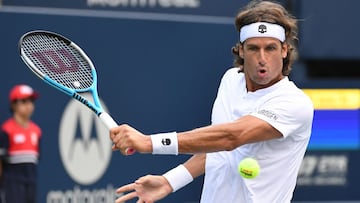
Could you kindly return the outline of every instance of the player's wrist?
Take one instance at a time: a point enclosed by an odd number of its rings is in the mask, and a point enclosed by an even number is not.
[[[168,133],[162,133],[150,135],[150,137],[152,145],[152,154],[168,154],[177,155],[178,153],[178,142],[177,133],[175,132],[172,132]]]
[[[182,165],[177,166],[176,168],[172,169],[164,174],[163,175],[168,182],[172,189],[172,192],[175,192],[193,181],[193,178],[189,171],[187,170],[185,166],[181,164]]]

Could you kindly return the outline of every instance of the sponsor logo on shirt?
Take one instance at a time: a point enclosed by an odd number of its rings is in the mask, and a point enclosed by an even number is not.
[[[14,139],[14,143],[19,144],[24,143],[26,139],[24,134],[16,134],[13,139]]]
[[[258,115],[259,114],[263,115],[273,120],[277,120],[278,118],[276,114],[268,110],[261,109],[263,110],[258,111]]]

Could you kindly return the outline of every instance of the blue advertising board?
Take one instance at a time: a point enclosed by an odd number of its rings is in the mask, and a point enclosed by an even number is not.
[[[360,195],[358,192],[358,182],[360,177],[358,173],[360,166],[358,159],[360,155],[360,89],[304,89],[304,92],[312,99],[315,110],[311,137],[308,149],[300,170],[298,178],[297,185],[294,195],[294,199],[298,201],[311,201],[315,202],[319,201],[326,202],[332,201],[343,202],[356,202],[353,200],[360,200]]]
[[[358,160],[360,155],[360,150],[319,150],[321,151],[313,150],[308,150],[304,159],[300,170],[294,195],[294,201],[303,203],[307,202],[316,203],[314,202],[329,203],[335,202],[340,203],[359,203],[360,201],[359,184],[360,176],[358,172],[360,169],[360,165]]]
[[[309,150],[360,150],[360,89],[306,89],[304,90],[313,101],[315,110],[311,139],[309,145]]]
[[[233,17],[237,12],[238,10],[249,2],[249,0],[231,1],[220,2],[216,0],[183,0],[73,0],[51,1],[25,0],[3,0],[3,4],[6,6],[29,7],[38,8],[56,8],[93,10],[118,11],[160,13],[185,14],[215,16]]]
[[[0,87],[0,118],[3,122],[9,115],[7,94],[12,86],[19,83],[28,83],[41,94],[36,104],[36,111],[33,118],[41,127],[43,131],[39,172],[38,202],[54,203],[85,202],[113,202],[115,188],[131,182],[144,175],[151,174],[162,174],[186,160],[190,156],[157,156],[137,154],[126,157],[117,152],[111,152],[111,145],[108,133],[92,113],[62,93],[50,87],[35,77],[20,59],[17,43],[21,35],[31,30],[40,29],[54,31],[71,39],[84,49],[96,66],[99,80],[99,94],[106,108],[118,123],[128,123],[146,134],[170,131],[182,131],[210,124],[211,109],[222,74],[232,65],[231,47],[235,44],[237,37],[234,27],[228,24],[188,23],[178,23],[163,21],[145,21],[135,20],[45,15],[0,12],[0,25],[7,29],[1,29],[0,36],[2,69],[4,77]],[[202,176],[185,188],[171,195],[160,202],[195,202],[199,200],[202,187]]]

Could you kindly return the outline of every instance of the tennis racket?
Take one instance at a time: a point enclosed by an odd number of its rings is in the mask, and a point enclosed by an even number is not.
[[[100,103],[97,88],[97,74],[94,65],[82,49],[73,42],[66,38],[56,33],[41,30],[37,30],[26,33],[20,38],[19,43],[20,56],[29,69],[38,77],[51,86],[59,90],[77,100],[86,106],[95,113],[108,129],[110,129],[118,126],[117,124],[109,114],[105,112]],[[93,103],[80,93],[90,92],[93,98]],[[132,149],[127,149],[126,152],[129,155],[136,152]]]

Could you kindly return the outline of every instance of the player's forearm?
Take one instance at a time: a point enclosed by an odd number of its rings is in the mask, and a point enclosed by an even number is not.
[[[235,148],[241,144],[243,136],[242,135],[245,130],[242,126],[242,122],[236,121],[229,123],[204,127],[195,129],[190,131],[177,133],[175,132],[155,134],[150,136],[152,146],[151,146],[153,154],[176,154],[180,153],[185,154],[192,154],[213,152],[218,151],[231,150]]]
[[[199,153],[220,151],[233,149],[235,135],[229,128],[229,124],[223,124],[221,125],[209,126],[195,129],[187,132],[178,133],[178,147],[179,153]]]
[[[205,164],[206,154],[200,153],[202,154],[196,154],[194,155],[182,165],[186,166],[185,167],[190,173],[194,179],[203,174],[204,174],[205,170]]]
[[[181,133],[178,133],[178,149],[179,153],[203,153],[219,151],[229,151],[234,149],[242,145],[246,144],[278,138],[282,136],[282,134],[266,122],[262,120],[252,116],[245,116],[235,121],[223,124],[215,125],[204,127]]]
[[[205,161],[206,155],[204,154],[194,154],[189,160],[175,168],[174,168],[167,172],[163,175],[164,177],[167,181],[172,189],[172,192],[175,192],[193,181],[193,179],[203,174],[204,174],[205,168]]]

